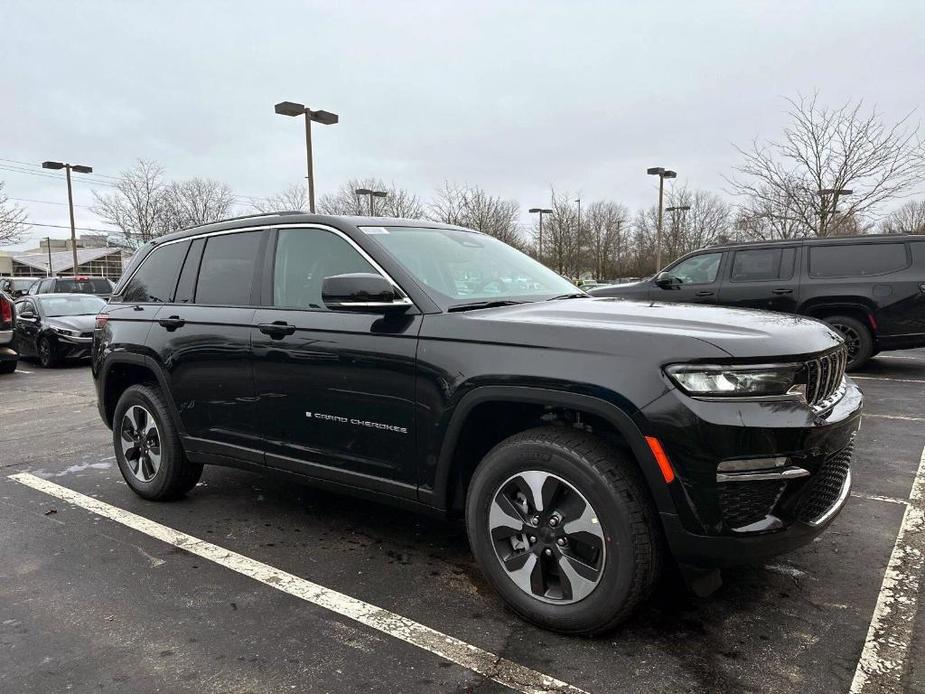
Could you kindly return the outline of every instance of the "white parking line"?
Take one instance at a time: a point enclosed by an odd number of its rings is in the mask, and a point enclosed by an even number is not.
[[[305,601],[324,608],[437,655],[516,691],[532,694],[547,692],[567,692],[573,694],[588,694],[582,690],[566,683],[498,656],[397,614],[333,590],[148,519],[27,473],[19,473],[8,477],[24,485],[82,508],[208,560]]]
[[[925,379],[908,379],[888,377],[860,376],[851,374],[850,378],[853,380],[887,381],[893,382],[925,384]]]
[[[862,653],[857,666],[850,689],[851,694],[858,694],[866,689],[877,692],[901,691],[903,671],[912,636],[917,607],[920,580],[925,564],[925,448],[923,451],[901,525],[887,566]]]
[[[864,418],[879,418],[896,420],[911,421],[925,421],[925,417],[902,416],[900,415],[871,414],[864,413]]]
[[[851,492],[851,497],[859,498],[871,501],[875,501],[896,504],[905,506],[909,504],[908,500],[893,497],[878,495],[867,494],[859,492]]]
[[[884,355],[880,354],[875,358],[882,359],[893,359],[906,360],[921,361],[925,361],[925,359],[920,358],[911,356],[889,355]]]

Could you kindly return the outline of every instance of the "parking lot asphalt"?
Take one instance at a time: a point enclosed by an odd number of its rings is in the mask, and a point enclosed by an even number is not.
[[[857,378],[868,399],[853,465],[853,498],[828,531],[806,548],[761,565],[725,571],[723,588],[707,599],[690,596],[674,575],[665,576],[655,596],[616,632],[598,640],[561,637],[529,626],[507,611],[476,570],[460,525],[230,469],[206,468],[201,484],[184,500],[162,504],[145,502],[129,491],[114,464],[110,431],[99,420],[88,366],[82,364],[49,371],[24,361],[16,373],[0,378],[0,692],[102,691],[355,692],[489,692],[531,687],[490,669],[516,664],[589,692],[776,691],[925,691],[925,618],[919,604],[922,528],[907,504],[925,448],[925,349],[879,356]],[[240,566],[268,567],[400,616],[482,649],[498,661],[479,672],[440,655],[440,647],[419,647],[404,629],[380,628],[318,605],[319,600],[255,579]],[[116,519],[22,482],[39,479],[115,508]],[[237,565],[183,548],[187,535],[232,552]],[[179,531],[162,539],[117,520],[125,513]]]

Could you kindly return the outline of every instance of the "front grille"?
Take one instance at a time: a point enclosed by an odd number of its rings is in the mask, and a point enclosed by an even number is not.
[[[806,362],[805,368],[806,376],[806,401],[812,406],[821,406],[837,394],[842,383],[848,360],[848,353],[846,348],[842,348]]]
[[[719,485],[719,500],[724,522],[731,528],[740,528],[765,519],[771,512],[785,488],[786,482],[775,480],[763,480],[761,481],[748,481],[728,482]]]
[[[854,446],[853,440],[846,448],[826,459],[817,471],[807,482],[796,506],[795,513],[796,518],[807,523],[815,522],[827,513],[837,502],[850,469],[850,464]]]

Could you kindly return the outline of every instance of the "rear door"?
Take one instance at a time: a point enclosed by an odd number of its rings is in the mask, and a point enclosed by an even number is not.
[[[795,270],[798,246],[774,246],[750,249],[737,249],[729,252],[730,259],[725,272],[727,279],[720,288],[719,303],[728,306],[786,312],[795,312],[799,299],[799,284]]]
[[[265,445],[267,465],[335,481],[362,480],[393,494],[415,497],[417,474],[414,443],[414,371],[417,337],[422,317],[413,309],[406,314],[386,316],[380,313],[362,313],[327,310],[321,298],[324,277],[357,272],[385,274],[346,234],[329,229],[307,227],[277,229],[268,258],[261,308],[256,311],[252,335],[259,422]]]
[[[702,253],[682,260],[665,270],[679,282],[664,288],[654,285],[649,297],[655,300],[691,303],[717,303],[720,284],[720,270],[722,266],[724,253],[720,251]]]

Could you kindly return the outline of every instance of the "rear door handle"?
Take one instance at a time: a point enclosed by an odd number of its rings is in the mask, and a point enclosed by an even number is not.
[[[714,296],[714,291],[702,290],[697,292],[696,291],[696,296],[701,297]]]
[[[175,315],[167,318],[158,320],[159,325],[166,328],[169,332],[185,325],[185,320]]]
[[[274,339],[280,339],[285,336],[292,335],[295,331],[295,327],[283,321],[278,321],[271,323],[262,323],[257,326],[261,333],[267,334]]]
[[[794,290],[787,288],[776,288],[772,290],[772,294],[779,295],[792,294]]]

